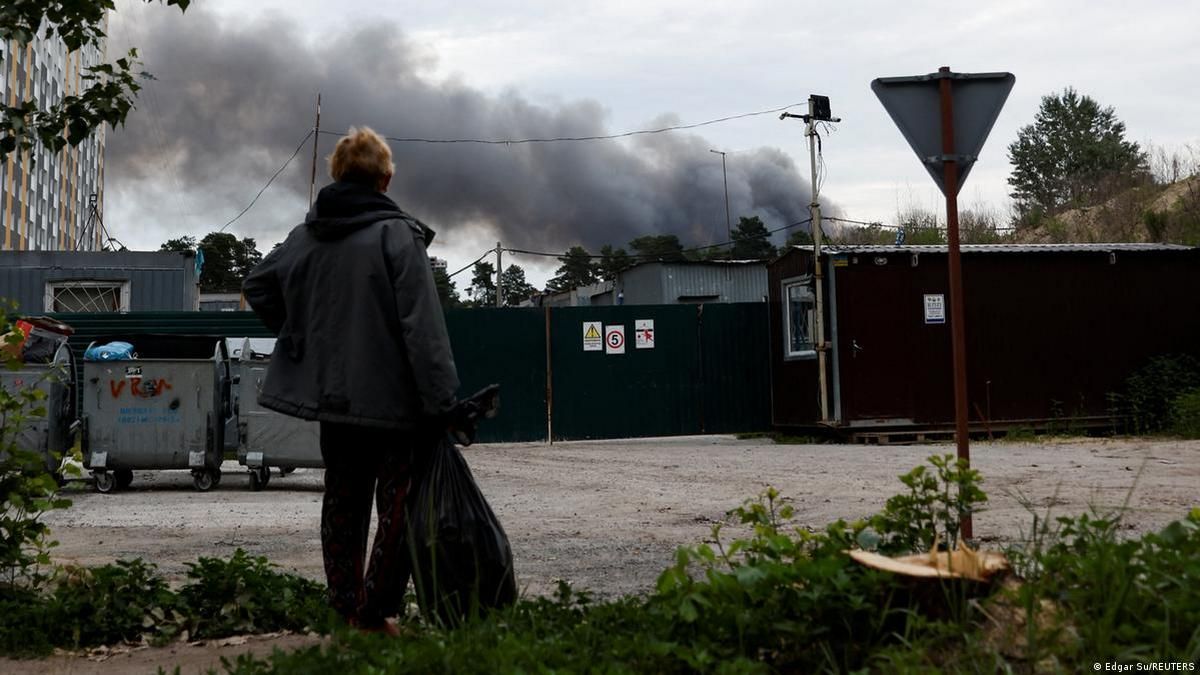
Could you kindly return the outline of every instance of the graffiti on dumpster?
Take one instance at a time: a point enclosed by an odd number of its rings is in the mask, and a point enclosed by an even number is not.
[[[175,408],[168,408],[129,406],[120,408],[117,423],[122,424],[171,424],[181,422],[181,417]]]
[[[170,382],[164,378],[156,378],[144,379],[140,377],[132,377],[122,380],[110,380],[110,393],[114,399],[120,398],[126,390],[133,398],[152,398],[160,396],[163,392],[173,388]]]

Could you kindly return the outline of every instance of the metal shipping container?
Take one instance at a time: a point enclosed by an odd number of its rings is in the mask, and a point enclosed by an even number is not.
[[[189,311],[198,309],[199,295],[198,281],[199,273],[194,252],[129,251],[109,252],[67,251],[0,251],[0,296],[18,303],[19,310],[25,313],[60,312],[108,313],[138,311]]]
[[[1069,420],[1074,424],[1099,426],[1112,424],[1110,395],[1122,391],[1129,376],[1157,355],[1200,353],[1200,249],[1173,245],[1116,243],[1048,245],[963,245],[962,258],[965,305],[969,421],[973,432],[1014,426],[1043,427]],[[828,426],[847,431],[953,428],[954,414],[946,246],[857,246],[825,249],[821,262],[825,280],[825,327],[829,353],[827,369]],[[794,334],[805,325],[792,319],[811,309],[812,249],[794,248],[770,266],[773,423],[777,426],[815,426],[821,423],[815,350],[798,348]]]

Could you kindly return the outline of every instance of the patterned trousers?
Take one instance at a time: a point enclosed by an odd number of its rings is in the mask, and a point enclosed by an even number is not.
[[[364,627],[380,626],[386,617],[400,614],[411,569],[410,556],[404,541],[406,526],[406,498],[411,487],[411,465],[414,451],[424,450],[426,434],[408,434],[391,430],[322,422],[320,426],[320,445],[325,467],[325,487],[321,525],[321,537],[330,604],[347,622]],[[364,567],[373,496],[377,514],[377,528],[369,559]]]

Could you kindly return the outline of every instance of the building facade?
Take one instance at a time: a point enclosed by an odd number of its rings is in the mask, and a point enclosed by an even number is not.
[[[0,165],[0,250],[98,250],[102,242],[99,222],[103,209],[103,188],[105,132],[102,126],[79,145],[53,153],[37,144],[31,152],[13,152]],[[104,59],[103,44],[69,52],[61,40],[37,38],[23,46],[14,40],[0,41],[0,100],[11,107],[34,98],[43,107],[60,102],[64,97],[79,94],[87,85],[87,68],[101,63]]]
[[[15,301],[20,314],[97,312],[116,313],[147,311],[194,311],[199,309],[199,268],[193,251],[172,252],[152,251],[0,251],[0,301]]]

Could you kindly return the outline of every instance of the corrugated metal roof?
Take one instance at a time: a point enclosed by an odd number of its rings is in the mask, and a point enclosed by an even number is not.
[[[681,260],[673,261],[649,260],[637,262],[623,269],[623,271],[649,265],[662,265],[667,266],[690,267],[713,265],[756,265],[754,264],[766,265],[770,260],[754,259],[714,259],[712,260]]]
[[[1052,253],[1075,252],[1110,252],[1119,251],[1132,252],[1155,251],[1180,251],[1193,250],[1193,247],[1175,244],[1141,243],[1092,243],[1090,244],[964,244],[959,249],[964,253]],[[911,252],[916,253],[948,253],[948,245],[849,245],[847,246],[827,246],[822,249],[830,254],[847,253],[862,253],[866,254]],[[792,246],[797,249],[811,250],[811,246]]]

